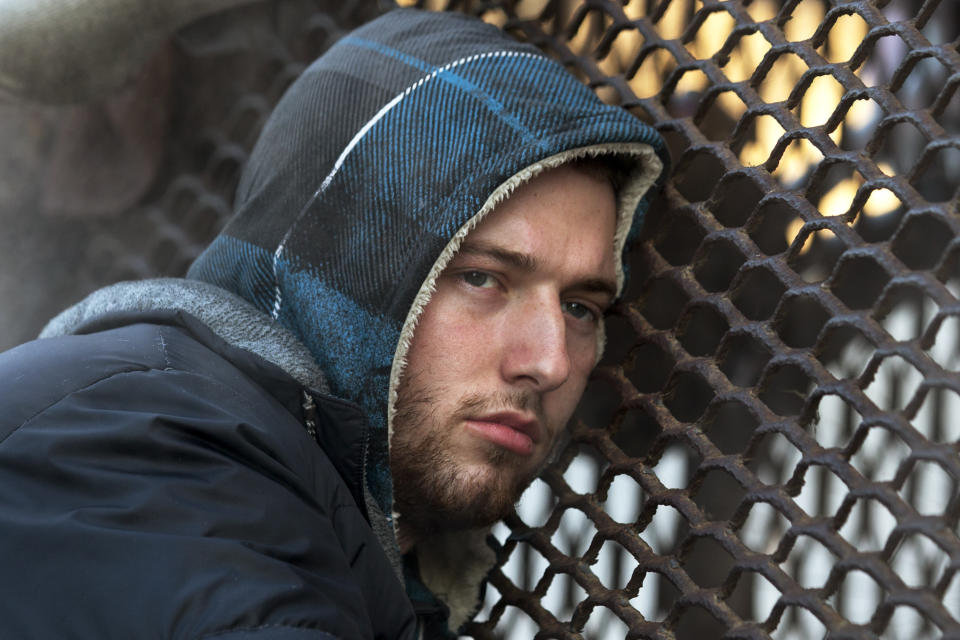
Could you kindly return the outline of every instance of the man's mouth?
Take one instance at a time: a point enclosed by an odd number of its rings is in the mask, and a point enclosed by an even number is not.
[[[541,427],[536,419],[520,412],[506,411],[469,418],[465,420],[465,427],[475,434],[503,448],[520,455],[528,456],[533,453],[535,445],[541,439]]]

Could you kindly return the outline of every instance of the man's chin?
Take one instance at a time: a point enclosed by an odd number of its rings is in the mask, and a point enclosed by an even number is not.
[[[538,449],[531,455],[521,454],[469,433],[461,428],[462,420],[455,420],[441,428],[422,433],[411,428],[414,424],[421,427],[429,422],[416,416],[407,416],[399,411],[395,422],[396,431],[391,446],[391,471],[393,476],[396,508],[406,528],[416,532],[415,538],[445,530],[463,530],[487,527],[511,513],[521,494],[539,470],[536,463],[543,455]],[[426,433],[436,433],[437,437],[426,437]]]
[[[430,522],[430,530],[466,530],[489,526],[511,513],[523,490],[529,482],[526,477],[518,477],[517,469],[487,461],[477,463],[456,465],[456,469],[446,469],[436,475],[437,482],[425,504],[421,503],[420,507],[427,506],[429,513],[421,513],[419,519]]]

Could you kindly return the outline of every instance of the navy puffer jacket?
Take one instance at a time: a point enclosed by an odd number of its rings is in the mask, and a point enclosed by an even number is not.
[[[75,334],[32,342],[0,355],[0,550],[4,564],[0,584],[0,638],[411,638],[417,622],[403,587],[366,520],[360,484],[366,421],[357,406],[323,393],[324,382],[296,341],[244,302],[208,284],[174,280],[123,284],[99,292],[68,319]],[[207,323],[184,311],[169,311],[173,307],[189,308]],[[224,317],[239,322],[238,327],[222,325]],[[267,350],[277,364],[255,354]]]

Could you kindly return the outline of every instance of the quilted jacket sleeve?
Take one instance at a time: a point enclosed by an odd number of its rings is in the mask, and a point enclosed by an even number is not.
[[[4,395],[15,423],[5,423],[0,433],[0,549],[5,565],[0,585],[0,625],[6,638],[215,638],[244,640],[402,637],[412,633],[408,602],[354,501],[327,458],[308,440],[294,417],[243,376],[213,361],[214,375],[177,367],[177,348],[194,349],[168,332],[163,362],[96,350],[83,362],[84,371],[70,370],[72,359],[58,369],[43,357],[27,359],[35,368],[20,383],[19,403],[11,405],[9,386]],[[58,384],[70,388],[67,393],[49,393]],[[32,388],[44,378],[48,377],[42,391]],[[376,600],[383,610],[371,611]]]

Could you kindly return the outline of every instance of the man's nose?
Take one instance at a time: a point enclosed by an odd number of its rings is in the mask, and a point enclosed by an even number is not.
[[[567,343],[566,320],[558,298],[547,295],[529,299],[517,305],[504,327],[504,350],[502,362],[503,377],[509,382],[543,392],[557,388],[567,380],[571,366]]]

